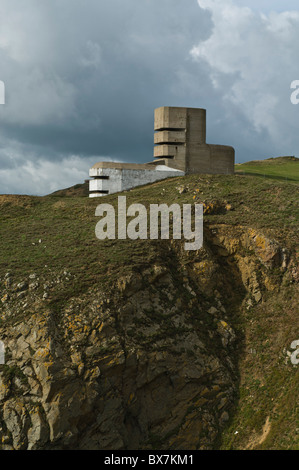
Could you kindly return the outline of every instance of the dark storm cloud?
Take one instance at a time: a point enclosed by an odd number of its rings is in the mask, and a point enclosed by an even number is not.
[[[293,22],[296,26],[299,21],[295,13],[289,18],[283,14],[262,19],[260,14],[241,7],[238,2],[211,0],[75,0],[26,0],[2,0],[0,7],[0,78],[6,84],[6,106],[0,106],[0,192],[23,192],[39,194],[78,182],[87,177],[89,166],[97,160],[106,159],[147,162],[153,158],[153,111],[158,106],[180,106],[205,107],[208,111],[208,140],[212,143],[232,144],[236,147],[238,161],[266,156],[284,149],[291,151],[296,144],[286,126],[296,111],[289,103],[289,81],[296,79],[294,66],[290,68],[285,81],[276,77],[271,64],[277,68],[288,65],[285,52],[295,44],[296,33],[282,38],[283,50],[274,54],[272,48],[280,34]],[[286,115],[285,124],[271,116],[282,103]],[[288,134],[288,145],[279,147],[281,131]],[[268,67],[263,71],[262,54],[272,55]],[[252,31],[249,41],[242,37],[242,31]],[[264,80],[260,79],[261,63]],[[239,37],[239,43],[235,45],[234,37]]]
[[[52,1],[42,5],[30,0],[27,5],[23,30],[18,43],[18,31],[11,32],[11,48],[7,48],[7,53],[13,61],[5,66],[10,70],[2,75],[4,80],[7,76],[7,108],[1,112],[2,130],[10,136],[29,143],[36,142],[63,152],[110,155],[139,160],[142,147],[146,149],[144,158],[151,158],[153,108],[163,103],[176,102],[175,89],[178,71],[183,68],[194,41],[207,36],[211,25],[208,14],[202,12],[195,1],[165,0],[160,2],[144,1],[140,2],[132,1],[125,2],[118,0],[77,2],[65,1],[63,2]],[[14,1],[14,9],[10,7],[11,24],[21,25],[12,15],[20,2]],[[28,9],[35,16],[36,24],[28,14]]]

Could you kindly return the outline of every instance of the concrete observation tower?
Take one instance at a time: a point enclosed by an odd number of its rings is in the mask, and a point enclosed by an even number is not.
[[[206,110],[199,108],[169,107],[160,107],[155,110],[154,123],[154,160],[147,163],[125,163],[103,162],[96,163],[90,170],[89,174],[91,178],[89,186],[90,197],[98,197],[122,191],[171,177],[183,176],[190,173],[215,174],[234,174],[235,151],[233,147],[206,143]]]

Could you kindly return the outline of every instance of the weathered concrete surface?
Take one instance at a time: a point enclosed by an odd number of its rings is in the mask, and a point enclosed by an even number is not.
[[[90,197],[97,197],[118,192],[164,179],[174,176],[182,176],[189,173],[234,174],[235,150],[229,146],[206,144],[206,110],[199,108],[167,107],[160,107],[155,110],[154,128],[156,132],[154,136],[154,161],[146,164],[140,164],[105,162],[96,163],[90,171],[89,176],[95,179],[90,181]],[[172,170],[178,170],[175,175]]]
[[[233,174],[234,170],[235,152],[233,147],[220,145],[212,145],[206,143],[206,110],[199,108],[162,107],[155,110],[155,125],[154,127],[156,132],[154,141],[156,145],[154,149],[154,158],[158,158],[163,157],[167,166],[179,169],[187,173]]]
[[[154,143],[157,144],[168,144],[185,143],[186,141],[186,131],[184,130],[182,131],[157,131],[154,136]]]
[[[90,197],[98,197],[123,191],[142,185],[165,179],[170,177],[183,176],[184,173],[175,169],[162,165],[155,166],[150,164],[135,164],[107,163],[102,162],[95,165],[90,171],[90,176],[95,178],[89,182]]]

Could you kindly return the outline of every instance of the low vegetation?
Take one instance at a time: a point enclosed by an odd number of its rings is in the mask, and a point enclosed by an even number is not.
[[[299,339],[298,318],[298,240],[299,206],[298,202],[299,160],[292,157],[287,157],[237,165],[235,176],[203,175],[193,175],[171,179],[135,189],[121,194],[127,196],[127,206],[133,203],[141,203],[148,207],[152,203],[176,203],[185,204],[204,203],[207,209],[204,219],[205,226],[248,227],[253,230],[261,231],[286,249],[293,259],[293,281],[278,270],[272,272],[273,279],[277,274],[280,284],[279,289],[264,294],[262,300],[243,309],[241,313],[229,321],[238,335],[237,357],[239,376],[239,395],[235,402],[234,409],[215,446],[219,449],[299,449],[298,406],[298,367],[290,364],[288,352],[291,342]],[[157,260],[170,266],[167,241],[135,240],[98,240],[95,236],[95,209],[102,200],[86,198],[86,183],[45,197],[1,195],[0,200],[0,280],[4,281],[6,273],[12,273],[15,282],[21,282],[35,272],[42,278],[63,272],[72,273],[65,289],[56,292],[48,304],[54,309],[59,309],[73,296],[78,297],[99,284],[102,290],[112,290],[120,278],[130,273],[137,273],[152,266]],[[106,196],[104,200],[117,208],[118,194]],[[197,351],[190,351],[190,361]],[[4,321],[2,317],[0,331]]]

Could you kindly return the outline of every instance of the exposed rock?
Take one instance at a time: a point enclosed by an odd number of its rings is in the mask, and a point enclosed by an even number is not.
[[[174,271],[169,264],[157,261],[152,267],[120,277],[114,289],[108,292],[95,285],[78,297],[65,298],[59,309],[48,300],[58,292],[64,292],[64,283],[73,276],[66,270],[58,275],[29,274],[30,284],[19,282],[15,292],[7,282],[8,276],[0,283],[2,304],[0,318],[11,318],[0,330],[7,349],[7,363],[0,367],[0,449],[114,449],[212,449],[221,429],[229,420],[231,408],[237,397],[238,375],[234,359],[237,337],[234,327],[234,316],[241,308],[249,309],[278,283],[271,271],[275,268],[295,267],[278,243],[247,229],[213,226],[208,230],[206,247],[190,256],[186,254],[179,243],[172,245],[173,255],[178,260]],[[18,295],[25,292],[27,304],[22,303]]]

